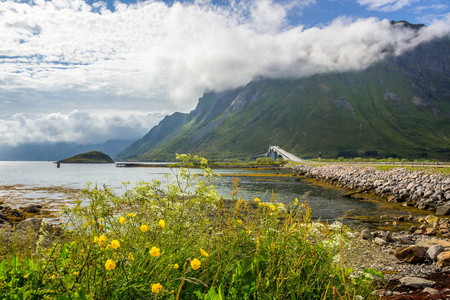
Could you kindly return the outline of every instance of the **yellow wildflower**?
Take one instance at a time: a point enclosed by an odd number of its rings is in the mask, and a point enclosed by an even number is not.
[[[242,220],[238,219],[236,222],[239,224],[242,224]]]
[[[249,229],[245,231],[247,232],[246,233],[249,235],[250,235],[252,231]]]
[[[283,204],[281,203],[279,203],[279,208],[282,209],[283,208]]]
[[[127,213],[128,218],[129,217],[133,217],[132,218],[136,216],[136,214],[132,213]]]
[[[209,255],[205,250],[201,249],[200,248],[201,255],[206,257],[210,256]]]
[[[190,264],[193,270],[196,270],[200,268],[201,266],[201,262],[197,259],[196,258],[194,259],[190,262]]]
[[[105,266],[106,270],[111,271],[111,270],[115,269],[116,265],[114,261],[110,259],[108,259],[105,264]]]
[[[118,249],[120,246],[120,242],[117,240],[113,240],[111,243],[111,247],[114,249]]]
[[[275,210],[276,209],[275,205],[271,204],[270,203],[269,207],[271,210]]]
[[[125,222],[125,217],[120,217],[119,222],[120,224],[124,224]]]
[[[29,274],[26,274],[22,277],[24,278],[28,278],[29,276]]]
[[[73,272],[73,273],[76,277],[79,273],[80,272]]]
[[[179,267],[179,265],[178,264],[174,264],[173,267],[174,269],[178,269]]]
[[[256,202],[260,202],[262,201],[258,198],[254,198],[254,201]]]
[[[98,236],[95,236],[94,239],[94,243],[97,243],[99,239]]]
[[[53,281],[56,277],[56,275],[54,274],[52,274],[51,279],[53,279]]]
[[[165,221],[161,219],[162,220],[159,220],[158,224],[161,228],[165,228]]]
[[[131,253],[128,254],[128,259],[132,261],[134,261],[135,260],[133,254]]]
[[[259,206],[263,206],[263,208],[266,204],[263,202],[259,202],[258,204]]]
[[[159,283],[155,283],[157,284],[152,284],[152,292],[157,293],[159,293],[163,288],[163,286]]]
[[[148,226],[146,225],[141,225],[140,228],[141,231],[144,232],[148,231]]]
[[[106,242],[107,238],[105,235],[101,235],[98,239],[98,244],[101,245],[102,245]]]
[[[298,199],[299,198],[295,198],[294,204],[295,206],[299,204]]]
[[[96,224],[96,221],[94,220],[92,220],[92,223]]]
[[[150,249],[150,251],[149,252],[151,256],[157,257],[160,256],[160,249],[154,246]]]
[[[99,218],[98,220],[99,222],[103,222],[105,220],[103,218]]]

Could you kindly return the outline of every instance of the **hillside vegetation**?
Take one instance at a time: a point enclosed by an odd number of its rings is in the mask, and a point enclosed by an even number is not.
[[[107,155],[99,151],[91,151],[86,153],[85,153],[73,156],[73,157],[65,159],[58,161],[61,163],[114,163],[114,161]]]
[[[398,57],[391,56],[361,72],[323,74],[301,79],[255,79],[244,87],[219,93],[211,92],[200,98],[196,109],[187,114],[177,113],[167,117],[142,138],[118,155],[119,160],[151,161],[169,160],[177,153],[194,153],[213,159],[245,159],[265,153],[270,145],[276,145],[300,157],[316,157],[320,150],[324,158],[341,157],[398,157],[410,159],[427,159],[450,160],[450,61],[450,38],[444,38],[423,44]]]

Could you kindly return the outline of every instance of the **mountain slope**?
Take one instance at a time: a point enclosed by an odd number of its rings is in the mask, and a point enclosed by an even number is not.
[[[9,148],[2,152],[0,148],[0,160],[19,161],[43,161],[41,160],[57,161],[64,158],[70,157],[77,154],[87,152],[94,150],[102,151],[112,157],[117,155],[127,147],[130,146],[133,141],[127,140],[108,140],[107,142],[100,144],[90,144],[82,145],[75,143],[36,144],[25,144],[15,147]]]
[[[239,89],[218,93],[207,93],[200,100],[195,110],[188,114],[177,113],[164,119],[145,136],[118,155],[119,160],[173,160],[175,153],[192,153],[205,156],[210,159],[245,158],[264,153],[269,145],[277,145],[301,157],[316,157],[320,150],[325,157],[350,156],[399,156],[409,158],[435,158],[450,161],[450,38],[445,38],[424,44],[399,57],[391,57],[361,72],[350,72],[318,75],[302,79],[257,79]]]

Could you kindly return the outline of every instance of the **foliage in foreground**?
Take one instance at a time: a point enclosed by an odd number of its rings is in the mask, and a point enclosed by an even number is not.
[[[74,207],[67,211],[68,225],[62,238],[44,248],[39,241],[33,253],[9,256],[0,263],[0,299],[227,299],[362,299],[369,295],[372,287],[373,269],[354,277],[351,269],[345,269],[342,262],[342,249],[350,246],[347,241],[352,233],[339,222],[331,225],[311,222],[311,208],[305,203],[299,203],[298,199],[287,205],[276,203],[274,196],[271,203],[263,203],[257,198],[247,202],[238,197],[238,180],[233,187],[230,201],[224,201],[217,194],[213,186],[214,175],[211,169],[203,168],[203,174],[188,168],[192,161],[206,165],[206,160],[188,155],[176,156],[186,167],[174,168],[166,189],[157,181],[138,183],[136,187],[127,189],[121,197],[106,188],[88,187],[83,191],[84,198]]]

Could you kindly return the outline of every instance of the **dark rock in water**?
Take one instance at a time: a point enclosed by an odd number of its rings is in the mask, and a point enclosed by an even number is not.
[[[450,215],[450,205],[441,205],[443,206],[438,206],[436,210],[436,215],[439,216]]]
[[[38,213],[42,207],[43,206],[37,205],[30,205],[26,210],[26,212],[31,213]]]
[[[425,256],[425,252],[426,252],[424,248],[419,246],[412,246],[404,248],[397,250],[394,254],[396,258],[405,262],[410,263],[415,263],[419,262],[423,260]]]

